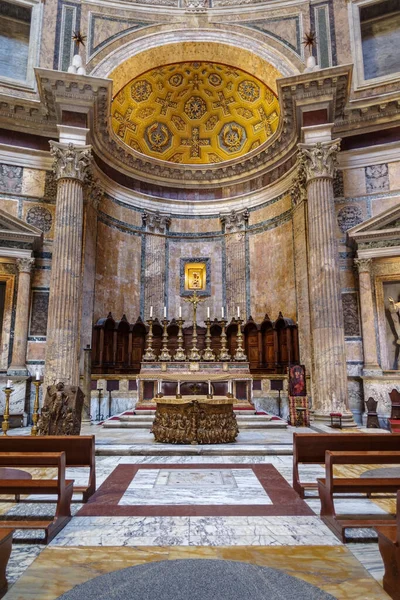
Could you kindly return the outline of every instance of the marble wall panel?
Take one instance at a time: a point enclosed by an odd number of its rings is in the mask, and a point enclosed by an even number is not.
[[[288,222],[278,227],[259,233],[250,235],[249,243],[250,251],[250,282],[251,314],[256,321],[262,320],[266,311],[272,319],[277,319],[280,310],[286,316],[296,321],[296,303],[292,223]]]
[[[143,276],[144,280],[144,301],[145,305],[144,314],[145,319],[148,319],[150,315],[150,307],[153,307],[154,315],[162,316],[163,312],[163,308],[165,304],[165,282],[166,260],[166,238],[162,235],[156,235],[146,234],[145,239],[145,263]]]
[[[129,321],[135,321],[139,315],[140,309],[141,254],[141,236],[130,235],[99,221],[98,226],[96,273],[94,321],[105,316],[111,311],[115,319],[119,320],[124,313]]]
[[[39,290],[35,290],[32,292],[31,311],[29,330],[29,336],[46,336],[47,330],[48,309],[49,301],[49,291]]]
[[[361,340],[352,340],[346,339],[346,353],[347,361],[356,361],[363,362],[363,353],[362,344]]]
[[[219,218],[199,218],[187,219],[181,218],[177,219],[172,217],[169,232],[201,233],[212,232],[217,232],[221,231],[221,224]]]
[[[346,197],[351,197],[362,196],[366,194],[366,187],[365,168],[356,168],[354,169],[347,169],[343,170],[344,193]]]
[[[22,190],[22,184],[23,168],[19,166],[16,166],[4,164],[0,164],[0,192],[3,192],[13,194],[20,194]]]
[[[226,261],[226,305],[227,315],[232,315],[237,314],[237,308],[240,308],[240,313],[246,321],[250,314],[247,314],[246,297],[246,234],[243,230],[225,235]]]
[[[112,199],[105,195],[100,203],[99,210],[122,222],[138,227],[142,227],[142,212],[134,209],[125,204],[118,201],[113,201]]]
[[[389,186],[391,191],[395,191],[400,190],[400,161],[397,162],[389,163],[388,167],[389,173]]]
[[[0,198],[0,209],[3,210],[13,216],[18,217],[18,204],[19,204],[17,200],[13,200],[5,199]]]
[[[398,206],[400,199],[400,193],[399,196],[388,198],[381,198],[371,199],[371,216],[375,216],[393,207]]]
[[[220,317],[223,303],[223,289],[224,285],[223,266],[223,244],[222,237],[211,240],[200,239],[188,240],[176,240],[173,238],[169,238],[167,260],[168,267],[167,278],[168,304],[169,318],[176,317],[178,313],[178,308],[181,304],[183,318],[186,319],[185,327],[192,322],[192,307],[190,306],[180,298],[180,258],[188,258],[209,257],[211,265],[211,297],[203,303],[198,306],[198,320],[203,322],[207,312],[207,307],[210,307],[211,317],[217,316]]]
[[[278,216],[283,213],[291,209],[291,205],[292,205],[290,196],[287,195],[274,202],[269,203],[265,206],[259,209],[250,211],[249,222],[250,226],[273,218]]]
[[[358,283],[355,276],[355,271],[352,267],[351,269],[341,270],[340,272],[340,276],[341,288],[344,289],[354,289]]]
[[[22,188],[21,193],[24,195],[33,197],[42,198],[44,195],[46,172],[47,171],[27,168],[24,168],[23,171],[22,184]]]
[[[52,240],[54,237],[54,232],[55,214],[56,206],[48,203],[43,203],[28,201],[23,201],[22,206],[22,219],[28,223],[36,227],[42,231],[44,239]]]
[[[38,341],[28,340],[27,356],[27,360],[32,361],[45,361],[46,341]]]
[[[344,328],[345,336],[361,336],[361,329],[359,311],[359,305],[358,296],[357,292],[342,293],[343,314]]]
[[[31,276],[31,286],[39,288],[48,287],[50,286],[50,275],[51,271],[49,266],[45,268],[38,264],[36,264],[42,261],[37,260]]]
[[[389,172],[388,165],[385,163],[377,165],[373,165],[365,167],[366,191],[368,193],[381,193],[389,190]]]

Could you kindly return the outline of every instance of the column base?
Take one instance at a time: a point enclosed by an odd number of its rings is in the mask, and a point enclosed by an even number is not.
[[[324,412],[314,412],[314,423],[318,424],[331,425],[331,420],[330,413]],[[349,411],[347,412],[342,412],[342,428],[358,427],[354,420],[353,414]],[[340,412],[338,411],[331,411],[334,412]]]
[[[10,365],[10,366],[7,371],[7,376],[18,377],[30,377],[30,373],[25,365],[17,366]]]
[[[378,377],[382,376],[382,370],[380,366],[376,364],[365,364],[363,367],[362,372],[362,376],[369,377]]]

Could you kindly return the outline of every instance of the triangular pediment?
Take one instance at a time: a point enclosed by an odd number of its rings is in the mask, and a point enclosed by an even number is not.
[[[0,246],[9,241],[32,244],[33,245],[42,238],[42,231],[5,211],[0,209]]]
[[[347,236],[358,244],[371,243],[380,243],[381,247],[386,241],[388,246],[400,245],[400,202],[399,204],[353,227],[347,231]]]

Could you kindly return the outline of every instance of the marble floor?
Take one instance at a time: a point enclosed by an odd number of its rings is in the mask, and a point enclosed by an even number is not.
[[[128,445],[126,437],[116,440],[106,436],[98,440],[98,448],[110,448],[113,452],[96,456],[97,494],[103,487],[104,499],[84,504],[73,503],[73,519],[47,547],[37,544],[15,543],[7,571],[10,587],[5,600],[27,599],[46,600],[54,599],[73,586],[103,573],[148,561],[184,558],[224,558],[279,568],[318,586],[337,598],[360,599],[388,598],[381,586],[383,567],[376,541],[368,530],[359,530],[352,538],[356,543],[342,544],[319,519],[319,500],[314,495],[301,502],[307,512],[269,514],[259,513],[285,503],[285,495],[295,494],[291,487],[292,475],[291,437],[294,432],[291,428],[278,434],[283,436],[283,444],[279,444],[279,439],[268,440],[284,452],[272,454],[252,453],[247,444],[248,454],[193,455],[182,453],[175,447],[176,455],[121,452]],[[349,501],[337,500],[339,510],[345,505],[346,512],[394,512],[393,498],[374,498],[356,497]],[[23,503],[18,505],[1,502],[0,513],[13,515],[38,514],[44,509],[54,511],[54,505]],[[110,505],[121,511],[154,509],[161,512],[172,505],[174,514],[107,514],[111,493],[116,494]],[[312,465],[301,467],[301,477],[309,481],[324,474],[322,467]],[[77,484],[86,482],[88,473],[86,469],[68,469],[67,477],[75,479]],[[273,487],[257,475],[265,468],[267,482],[276,471],[275,483],[282,492],[281,500],[274,498]],[[217,512],[230,504],[234,510],[246,508],[245,514],[221,514]],[[113,480],[119,469],[123,476],[123,489],[116,489]],[[372,467],[359,465],[351,472],[359,474]],[[193,508],[193,513],[186,515],[178,513],[184,506]],[[211,508],[213,512],[206,514],[199,512]],[[257,441],[252,448],[263,447]],[[342,476],[349,474],[344,466]],[[103,502],[103,512],[97,510]]]

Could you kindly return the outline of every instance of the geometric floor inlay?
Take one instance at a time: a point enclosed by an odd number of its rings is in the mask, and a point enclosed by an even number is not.
[[[146,464],[126,464],[118,465],[87,503],[82,507],[77,516],[306,516],[314,514],[272,464],[159,464]]]

